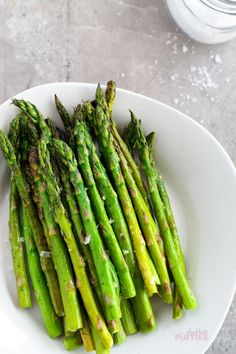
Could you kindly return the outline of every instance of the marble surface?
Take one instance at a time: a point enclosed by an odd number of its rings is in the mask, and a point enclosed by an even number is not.
[[[178,30],[166,12],[164,3],[160,0],[50,0],[16,0],[0,0],[0,103],[17,93],[30,87],[49,82],[62,81],[99,82],[104,83],[111,78],[116,81],[118,86],[158,99],[186,113],[207,128],[220,141],[235,163],[236,159],[236,100],[234,96],[236,88],[235,63],[236,40],[221,45],[207,46],[192,41]],[[207,354],[236,353],[236,300],[235,298],[222,328]]]

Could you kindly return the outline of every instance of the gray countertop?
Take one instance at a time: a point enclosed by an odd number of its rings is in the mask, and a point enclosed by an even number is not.
[[[235,64],[236,40],[221,45],[209,46],[200,44],[191,40],[178,30],[167,14],[161,0],[64,0],[27,0],[0,0],[0,103],[17,93],[30,87],[49,82],[62,81],[99,82],[104,83],[111,78],[116,81],[118,86],[155,98],[184,112],[208,129],[220,141],[235,163],[236,159],[236,87]],[[236,353],[236,300],[235,298],[226,319],[217,337],[207,353]]]

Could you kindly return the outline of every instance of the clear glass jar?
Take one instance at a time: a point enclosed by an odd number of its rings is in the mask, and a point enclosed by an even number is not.
[[[224,42],[236,37],[236,0],[166,0],[168,8],[172,16],[180,28],[191,37],[196,40],[203,43],[212,44]]]

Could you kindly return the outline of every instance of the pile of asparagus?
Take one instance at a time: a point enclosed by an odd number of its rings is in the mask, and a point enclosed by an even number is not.
[[[64,335],[64,344],[68,351],[83,344],[87,352],[95,350],[99,354],[109,353],[113,343],[122,343],[127,336],[138,331],[147,332],[157,327],[150,300],[156,293],[166,304],[173,304],[173,319],[181,318],[184,308],[192,310],[197,306],[188,282],[178,233],[165,185],[156,165],[152,152],[154,132],[145,137],[140,122],[132,111],[130,122],[121,138],[111,112],[115,97],[115,83],[109,81],[105,93],[98,84],[95,100],[77,105],[71,117],[57,96],[55,96],[56,107],[65,127],[65,133],[57,128],[49,118],[45,119],[34,104],[14,98],[12,102],[21,111],[11,122],[8,135],[0,130],[0,147],[11,170],[10,191],[10,240],[15,273],[19,307],[28,308],[32,306],[32,301],[28,274],[47,333],[52,338]]]

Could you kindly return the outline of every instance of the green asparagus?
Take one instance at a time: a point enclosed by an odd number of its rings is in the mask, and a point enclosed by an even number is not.
[[[142,275],[148,292],[150,296],[157,292],[156,284],[153,281],[153,274],[147,257],[146,248],[146,244],[142,235],[134,209],[120,168],[118,156],[115,150],[109,128],[109,124],[101,106],[97,104],[96,111],[92,124],[96,128],[99,145],[107,165],[107,167],[110,172],[120,200],[130,233],[138,262],[140,271]]]
[[[172,291],[168,271],[166,265],[166,260],[163,252],[162,247],[158,246],[163,242],[160,237],[159,232],[146,204],[142,197],[141,193],[137,187],[130,170],[126,160],[121,150],[117,143],[116,147],[120,160],[120,162],[125,181],[130,192],[131,197],[133,202],[136,213],[145,236],[148,248],[149,248],[150,254],[154,263],[158,274],[161,281],[161,294],[164,301],[168,303],[172,303],[173,301]]]
[[[33,289],[35,294],[36,300],[38,304],[48,335],[53,338],[60,336],[63,332],[61,321],[56,315],[52,304],[47,285],[46,280],[41,268],[39,256],[36,247],[33,237],[32,232],[31,226],[29,222],[29,217],[26,209],[22,203],[22,222],[23,226],[22,229],[25,241],[26,251],[30,277],[32,282]],[[46,258],[45,256],[40,258]]]
[[[66,331],[74,332],[81,328],[82,328],[82,320],[74,282],[70,260],[63,240],[58,229],[58,227],[54,220],[49,199],[47,192],[45,183],[40,173],[38,154],[38,149],[35,147],[31,147],[29,155],[29,162],[32,176],[41,201],[41,205],[43,209],[44,218],[46,223],[48,232],[47,237],[52,257],[58,277],[60,288],[60,292],[62,299],[64,310],[65,320],[64,318],[64,323]]]
[[[79,252],[77,244],[72,230],[70,221],[69,221],[64,208],[61,202],[59,189],[51,169],[49,152],[47,148],[47,144],[43,141],[41,141],[39,147],[39,154],[41,169],[43,176],[47,186],[47,190],[50,202],[52,206],[55,220],[59,226],[66,242],[72,262],[76,277],[76,284],[79,290],[85,307],[91,322],[97,329],[103,343],[105,347],[110,348],[113,343],[112,338],[107,328],[103,318],[97,306],[89,281],[86,273],[84,261]]]
[[[135,290],[131,276],[118,242],[112,227],[111,223],[114,223],[114,220],[108,218],[104,205],[104,202],[101,197],[97,188],[96,183],[94,179],[89,160],[89,155],[85,140],[85,125],[84,121],[77,119],[75,128],[74,133],[74,138],[76,143],[77,151],[77,158],[86,186],[88,189],[88,193],[95,216],[102,234],[104,238],[105,242],[110,254],[111,259],[116,269],[118,277],[120,282],[121,290],[121,294],[126,298],[130,298],[135,296]]]
[[[9,237],[10,241],[13,260],[14,269],[16,280],[17,291],[18,299],[18,304],[20,308],[25,308],[32,307],[32,302],[29,284],[26,269],[24,257],[23,242],[20,231],[20,223],[18,209],[19,211],[19,196],[17,188],[13,177],[11,177],[10,188],[10,209],[9,228],[10,232]]]
[[[69,173],[69,177],[74,188],[74,192],[79,206],[89,246],[93,259],[99,281],[99,284],[103,295],[103,299],[105,306],[105,313],[110,329],[114,334],[117,330],[116,325],[116,320],[119,319],[119,304],[117,304],[115,290],[112,281],[108,259],[101,240],[93,214],[87,192],[84,186],[82,178],[78,169],[76,160],[72,151],[66,143],[57,139],[53,139],[53,145],[56,153],[66,167]]]
[[[0,130],[0,149],[1,149],[14,177],[15,182],[24,207],[26,209],[27,215],[33,235],[36,246],[39,254],[49,251],[48,248],[45,237],[44,237],[40,222],[38,218],[34,203],[32,199],[29,186],[22,171],[20,166],[17,161],[14,150],[10,141],[4,132]],[[58,295],[60,293],[58,281],[56,272],[51,258],[45,257],[40,257],[41,266],[43,271],[44,271],[53,305],[57,311],[59,298]]]
[[[110,219],[115,221],[112,225],[128,266],[134,282],[136,293],[136,298],[130,299],[135,313],[140,313],[141,315],[136,319],[137,325],[140,331],[147,331],[155,328],[156,323],[146,289],[144,287],[141,275],[139,271],[137,262],[133,250],[129,232],[126,223],[117,195],[111,183],[104,167],[99,158],[91,136],[87,127],[85,130],[86,143],[88,148],[90,161],[96,183],[103,200]]]
[[[179,236],[176,244],[174,240],[166,217],[165,206],[162,201],[157,185],[154,159],[150,159],[150,151],[146,140],[142,130],[140,123],[132,111],[131,113],[131,122],[129,127],[130,131],[130,140],[132,138],[134,142],[133,145],[139,152],[140,160],[145,174],[147,178],[149,191],[150,193],[155,213],[164,242],[164,246],[170,269],[173,275],[178,291],[181,296],[186,309],[194,309],[197,305],[196,299],[191,290],[185,274],[185,270],[183,267],[183,258],[182,251],[180,247]],[[129,132],[127,128],[127,135]]]

